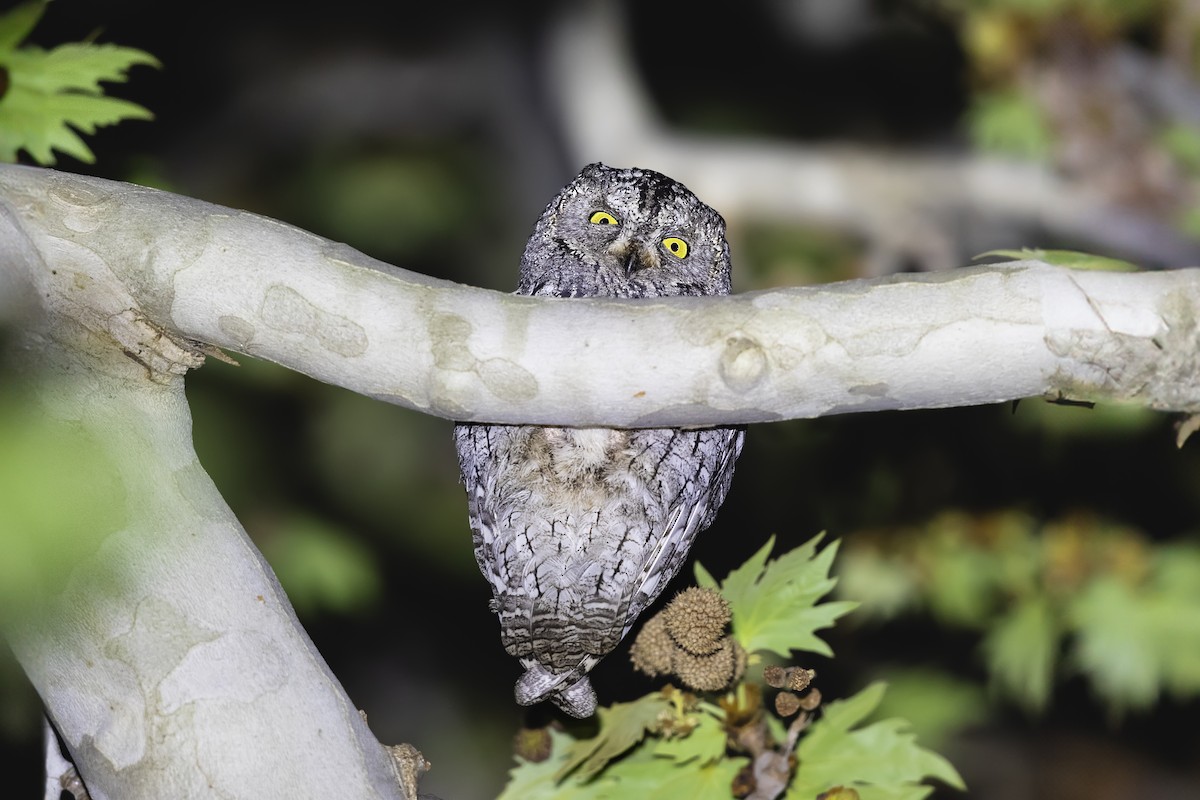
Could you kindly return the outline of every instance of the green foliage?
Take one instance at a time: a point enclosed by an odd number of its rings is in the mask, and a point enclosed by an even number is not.
[[[714,704],[669,687],[631,702],[599,709],[599,729],[592,738],[581,739],[549,728],[550,753],[541,762],[519,756],[501,800],[595,800],[601,798],[653,797],[668,800],[732,797],[735,784],[744,787],[754,757],[788,757],[799,734],[798,768],[786,797],[807,800],[838,785],[854,788],[864,800],[921,800],[932,790],[919,782],[930,776],[962,789],[962,779],[947,761],[918,745],[904,720],[890,719],[864,724],[884,697],[884,684],[878,683],[846,701],[831,703],[814,723],[808,711],[791,720],[792,739],[785,732],[785,722],[766,713],[761,703],[763,685],[743,681]],[[829,625],[856,604],[843,601],[817,603],[836,583],[827,575],[837,550],[836,543],[817,553],[821,535],[772,561],[768,561],[774,538],[719,585],[733,611],[734,634],[747,650],[770,651],[786,656],[793,650],[828,652],[828,646],[812,633]],[[718,583],[698,564],[697,575],[701,585],[715,587]]]
[[[577,741],[570,746],[566,761],[557,774],[559,780],[574,771],[580,781],[587,781],[596,775],[611,761],[642,741],[646,733],[657,726],[660,715],[670,710],[670,703],[664,695],[655,693],[629,703],[616,703],[609,707],[597,709],[600,720],[600,732],[592,739]]]
[[[920,800],[932,792],[932,787],[919,785],[927,777],[933,777],[961,790],[966,790],[962,779],[952,765],[942,757],[917,745],[915,736],[907,730],[907,723],[898,719],[883,720],[858,728],[879,705],[886,689],[886,685],[878,681],[852,697],[827,704],[821,718],[810,727],[797,748],[799,766],[787,796],[791,800],[810,798],[834,786],[854,786],[862,800],[878,800],[889,799]]]
[[[1160,131],[1158,139],[1160,146],[1193,175],[1200,174],[1200,128],[1192,124],[1177,122],[1166,126]]]
[[[985,691],[975,682],[950,675],[938,669],[925,667],[907,668],[893,664],[887,666],[887,692],[874,714],[874,718],[883,719],[897,717],[907,720],[924,745],[936,750],[967,726],[983,722],[988,718],[989,708]]]
[[[990,673],[1001,691],[1030,710],[1037,712],[1043,710],[1049,700],[1057,658],[1058,642],[1061,634],[1052,610],[1045,597],[1036,596],[1022,599],[1011,609],[1000,617],[986,633],[982,643],[983,652]]]
[[[880,558],[907,577],[893,585],[905,587],[906,595],[850,594],[861,602],[863,615],[892,617],[898,609],[927,609],[939,623],[976,630],[981,634],[981,652],[995,691],[1034,713],[1047,707],[1056,676],[1068,670],[1083,673],[1114,716],[1151,707],[1165,691],[1179,698],[1200,697],[1200,545],[1188,543],[1152,549],[1138,532],[1083,515],[1044,525],[1016,512],[974,518],[946,513],[922,528],[890,532],[886,541],[868,535],[854,539],[842,564],[842,589],[867,585],[863,576],[876,574]]]
[[[139,64],[160,66],[154,57],[140,50],[108,44],[72,43],[60,45],[48,51],[34,46],[17,47],[30,33],[44,12],[47,0],[33,0],[0,16],[0,82],[4,89],[0,96],[0,161],[15,161],[19,150],[24,150],[37,162],[47,165],[55,164],[54,149],[88,163],[94,162],[94,155],[72,127],[85,134],[93,134],[97,127],[114,124],[125,119],[151,119],[153,114],[141,106],[124,100],[104,96],[101,82],[124,82],[128,69]]]
[[[1200,600],[1196,584],[1177,580],[1181,572],[1194,570],[1200,559],[1200,546],[1176,545],[1156,554],[1154,565],[1145,580],[1134,585],[1114,575],[1100,576],[1071,601],[1065,614],[1076,636],[1070,655],[1073,663],[1092,679],[1098,693],[1109,700],[1110,709],[1116,717],[1128,709],[1141,710],[1152,706],[1164,690],[1179,698],[1193,698],[1200,695]],[[1171,559],[1183,564],[1167,566]]]
[[[1030,158],[1042,158],[1049,152],[1053,137],[1047,122],[1037,104],[1024,94],[1015,90],[1005,90],[976,94],[967,115],[967,124],[972,140],[983,150]]]
[[[1018,14],[1042,20],[1070,15],[1080,16],[1097,23],[1106,23],[1110,25],[1126,25],[1140,22],[1158,12],[1168,9],[1170,0],[943,0],[946,6],[969,13],[985,12]]]
[[[844,601],[817,604],[817,600],[830,592],[837,581],[827,576],[838,548],[836,542],[817,554],[816,549],[824,535],[820,533],[806,543],[773,561],[767,563],[767,557],[774,546],[774,536],[744,564],[731,572],[719,586],[709,573],[696,563],[696,582],[703,587],[718,588],[733,610],[733,635],[747,652],[771,651],[787,659],[793,650],[832,655],[829,646],[815,635],[815,631],[832,626],[837,619],[854,608],[857,603]]]
[[[582,741],[550,728],[551,754],[545,761],[536,762],[521,758],[499,800],[538,800],[543,797],[558,800],[597,800],[604,798],[648,797],[684,800],[728,796],[734,776],[748,761],[743,757],[724,758],[726,735],[717,709],[708,705],[689,713],[672,700],[680,698],[677,692],[654,693],[631,703],[619,703],[600,711],[600,729],[596,736]],[[667,732],[680,726],[689,733],[671,737]]]
[[[348,613],[369,605],[380,594],[381,580],[370,550],[349,531],[342,530],[318,518],[296,514],[274,522],[265,530],[256,526],[254,531],[255,537],[297,611],[302,614],[320,610]]]
[[[1048,264],[1081,270],[1135,272],[1139,270],[1138,266],[1124,260],[1087,253],[1067,250],[1047,250],[1039,248],[1022,248],[1018,249],[1000,249],[987,251],[976,256],[974,258],[997,257],[1014,260],[1038,260]]]
[[[10,616],[37,607],[40,592],[54,589],[67,579],[77,559],[95,551],[104,537],[126,524],[125,491],[120,472],[100,439],[83,424],[55,420],[10,390],[0,392],[0,624],[9,620]]]

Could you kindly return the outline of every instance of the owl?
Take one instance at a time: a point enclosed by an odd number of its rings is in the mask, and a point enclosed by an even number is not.
[[[515,687],[516,702],[527,706],[548,698],[573,717],[593,715],[597,699],[587,674],[619,642],[680,569],[698,532],[710,525],[729,488],[745,431],[732,427],[700,429],[658,428],[633,430],[460,423],[454,433],[472,529],[475,557],[494,594],[490,607],[499,617],[503,647],[526,668]],[[646,169],[614,169],[598,163],[587,166],[547,206],[528,241],[520,263],[518,294],[565,298],[691,296],[730,293],[730,262],[723,218],[675,180]]]

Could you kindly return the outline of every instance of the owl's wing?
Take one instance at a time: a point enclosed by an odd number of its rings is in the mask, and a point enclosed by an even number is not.
[[[686,559],[696,535],[711,524],[729,489],[734,463],[740,452],[744,439],[744,429],[715,429],[711,432],[721,441],[714,442],[714,451],[720,453],[706,479],[696,482],[693,491],[680,493],[668,514],[664,532],[645,561],[635,583],[637,588],[630,600],[621,637],[625,636],[641,614],[657,597],[676,575]]]
[[[504,429],[492,426],[463,423],[455,426],[454,435],[460,463],[460,470],[467,494],[469,522],[473,534],[475,558],[482,573],[492,587],[494,595],[499,596],[507,589],[507,579],[500,571],[502,562],[497,556],[497,538],[501,534],[489,498],[495,495],[496,470],[484,468],[484,459],[490,458],[497,443],[492,439],[506,435]]]

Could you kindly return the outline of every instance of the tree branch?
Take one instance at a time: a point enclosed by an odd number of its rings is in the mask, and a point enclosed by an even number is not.
[[[182,339],[209,343],[270,360],[364,394],[447,418],[568,425],[666,426],[768,421],[848,412],[980,404],[1038,395],[1100,401],[1130,401],[1165,410],[1194,411],[1200,408],[1200,362],[1195,345],[1200,298],[1200,272],[1192,269],[1138,274],[1070,270],[1033,261],[722,297],[647,301],[525,298],[453,284],[385,265],[346,247],[272,220],[141,187],[37,169],[0,167],[0,197],[52,273],[28,276],[43,301],[128,349],[144,336],[146,324]],[[7,236],[5,250],[22,246]]]
[[[154,293],[168,290],[155,270],[173,262],[170,229],[157,241],[120,239],[122,225],[79,209],[107,194],[106,185],[12,167],[12,174],[40,180],[39,208],[54,209],[52,224],[97,238],[72,242],[27,224],[29,195],[6,193],[0,208],[0,283],[35,306],[6,303],[11,327],[1,400],[41,462],[21,465],[29,484],[40,490],[27,509],[2,509],[0,561],[28,565],[29,592],[3,611],[4,634],[60,732],[93,800],[157,800],[169,797],[279,798],[290,797],[403,798],[394,759],[373,735],[299,624],[277,580],[199,464],[190,439],[191,420],[181,374],[203,358],[155,316]],[[199,206],[156,193],[163,208]]]

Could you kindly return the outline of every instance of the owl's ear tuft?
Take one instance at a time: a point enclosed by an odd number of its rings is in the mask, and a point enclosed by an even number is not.
[[[579,177],[584,177],[592,179],[596,179],[613,170],[601,162],[592,162],[585,166],[581,171]]]

